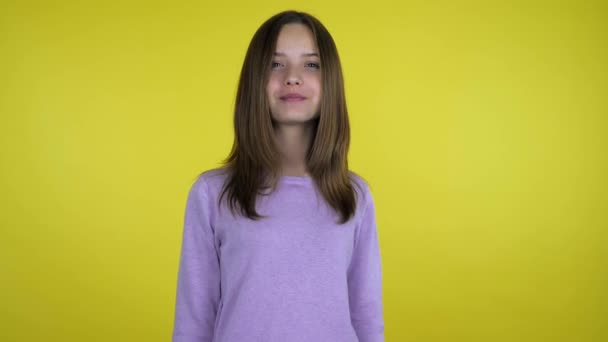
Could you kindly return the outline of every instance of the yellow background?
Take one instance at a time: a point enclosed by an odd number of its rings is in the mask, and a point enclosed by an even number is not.
[[[172,330],[178,261],[187,191],[198,172],[219,165],[232,144],[232,112],[237,81],[247,45],[260,23],[283,9],[305,10],[317,16],[334,35],[343,64],[352,129],[350,167],[368,179],[375,197],[383,266],[386,341],[608,341],[608,190],[607,31],[608,7],[604,1],[316,1],[281,1],[133,2],[117,1],[3,1],[0,7],[0,138],[1,146],[0,341],[168,341]]]

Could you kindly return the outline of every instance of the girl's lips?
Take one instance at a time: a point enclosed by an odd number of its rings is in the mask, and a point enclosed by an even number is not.
[[[306,97],[304,95],[297,92],[291,92],[289,93],[285,93],[280,96],[280,99],[284,101],[293,102],[301,101],[306,99]]]
[[[284,97],[286,98],[281,98],[282,101],[289,102],[298,102],[303,101],[307,98],[299,97]]]

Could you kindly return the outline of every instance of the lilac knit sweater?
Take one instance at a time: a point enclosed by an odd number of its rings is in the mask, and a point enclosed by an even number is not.
[[[359,198],[355,216],[344,225],[336,224],[339,215],[325,203],[310,177],[281,176],[277,190],[269,196],[259,196],[256,207],[259,213],[270,217],[255,221],[239,216],[232,216],[224,201],[219,211],[217,202],[225,175],[220,169],[211,169],[199,176],[190,189],[186,205],[177,287],[174,325],[172,342],[384,342],[382,303],[381,259],[373,198],[367,184],[358,176],[351,172],[352,179],[362,187],[355,186]]]

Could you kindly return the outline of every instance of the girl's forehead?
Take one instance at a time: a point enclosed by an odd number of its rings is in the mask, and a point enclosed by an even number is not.
[[[317,48],[313,34],[308,27],[302,24],[287,24],[282,27],[277,39],[275,54],[279,55],[296,54],[298,55],[303,54],[310,54],[317,53]]]

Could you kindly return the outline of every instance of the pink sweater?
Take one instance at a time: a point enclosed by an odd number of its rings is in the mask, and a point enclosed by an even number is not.
[[[381,261],[373,198],[368,186],[360,177],[351,172],[359,198],[355,216],[342,226],[336,223],[340,216],[324,202],[311,177],[283,176],[276,191],[269,196],[258,196],[257,213],[270,216],[258,221],[232,216],[224,201],[219,211],[217,201],[225,176],[220,169],[212,169],[200,176],[192,185],[187,199],[178,276],[173,338],[175,342],[384,342],[382,299]]]

